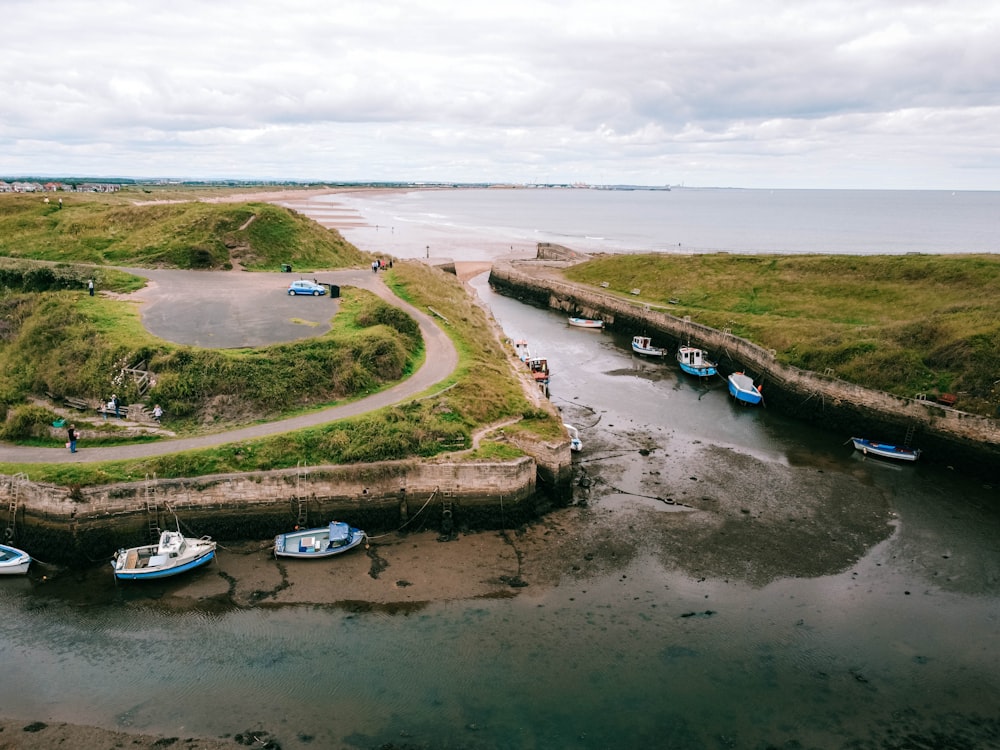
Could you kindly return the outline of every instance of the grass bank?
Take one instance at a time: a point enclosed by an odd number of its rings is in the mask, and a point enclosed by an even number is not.
[[[846,381],[905,397],[923,394],[958,393],[962,410],[995,417],[1000,399],[1000,257],[989,255],[797,256],[708,254],[702,255],[607,255],[565,270],[566,277],[628,298],[663,306],[668,312],[714,328],[725,329],[777,353],[778,361],[817,372],[830,371]]]

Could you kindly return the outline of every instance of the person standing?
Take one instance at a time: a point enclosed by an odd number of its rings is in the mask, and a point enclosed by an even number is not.
[[[88,288],[89,294],[90,296],[94,296],[94,294],[95,288],[93,279],[92,278],[88,280]]]
[[[160,405],[156,404],[152,412],[154,420],[159,424],[162,416],[163,411]]]
[[[116,418],[121,419],[120,408],[119,402],[116,394],[112,394],[111,400],[109,404],[114,411]]]
[[[72,454],[77,452],[76,444],[78,439],[78,433],[75,427],[75,424],[70,424],[67,431],[68,441],[68,446]]]

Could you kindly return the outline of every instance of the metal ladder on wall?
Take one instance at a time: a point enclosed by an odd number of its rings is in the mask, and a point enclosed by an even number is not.
[[[297,524],[299,528],[303,528],[306,524],[308,519],[308,500],[303,495],[301,487],[309,472],[305,465],[301,461],[297,465],[296,489],[297,511]]]
[[[20,495],[20,488],[22,484],[28,481],[27,475],[23,473],[17,473],[11,477],[10,482],[8,509],[8,520],[4,535],[4,541],[10,542],[14,539],[16,531],[16,516],[19,505]]]
[[[912,439],[914,435],[916,429],[915,425],[911,424],[907,429],[906,435],[904,441],[904,447],[910,447]]]
[[[145,504],[150,542],[154,543],[158,542],[161,531],[158,520],[158,510],[156,498],[155,486],[151,484],[149,476],[147,474],[145,489]],[[152,480],[155,482],[155,473]]]

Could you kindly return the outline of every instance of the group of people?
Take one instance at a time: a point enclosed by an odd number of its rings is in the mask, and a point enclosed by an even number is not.
[[[72,454],[77,452],[77,443],[79,439],[79,432],[74,424],[70,424],[67,429],[67,441],[66,446]],[[114,412],[116,417],[121,419],[120,403],[116,394],[112,394],[110,399],[102,410],[105,421],[109,412]],[[163,415],[163,409],[158,403],[153,408],[152,415],[155,422],[159,424]]]
[[[373,273],[377,273],[379,270],[383,270],[387,268],[392,268],[392,261],[391,259],[387,261],[380,259],[372,261],[372,269]]]

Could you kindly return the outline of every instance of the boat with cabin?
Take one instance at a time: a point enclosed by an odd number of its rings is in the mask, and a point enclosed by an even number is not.
[[[175,531],[161,531],[158,543],[126,549],[122,548],[114,556],[111,562],[117,580],[138,580],[155,579],[173,576],[207,564],[214,558],[217,544],[208,537],[197,539],[186,539],[179,529]]]
[[[712,376],[717,374],[717,364],[708,359],[707,352],[699,348],[687,345],[679,347],[676,357],[681,369],[686,373],[703,378]]]
[[[666,348],[653,346],[651,337],[645,336],[634,336],[631,344],[633,352],[642,355],[652,357],[662,357],[666,356],[668,352]]]

